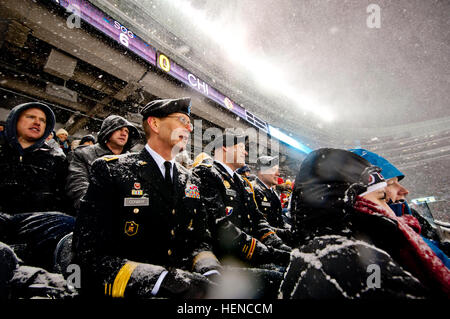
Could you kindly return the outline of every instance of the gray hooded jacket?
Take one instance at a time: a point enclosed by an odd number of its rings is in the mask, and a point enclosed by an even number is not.
[[[71,159],[69,167],[69,172],[66,183],[66,189],[67,195],[72,199],[75,209],[79,208],[80,201],[86,192],[89,184],[89,175],[91,166],[94,160],[103,156],[113,154],[106,144],[114,131],[126,126],[129,130],[129,134],[128,141],[121,154],[127,153],[139,140],[141,136],[138,130],[133,124],[122,117],[117,115],[109,115],[103,122],[100,130],[98,134],[98,141],[96,144],[88,146],[81,146],[74,150],[72,159]]]

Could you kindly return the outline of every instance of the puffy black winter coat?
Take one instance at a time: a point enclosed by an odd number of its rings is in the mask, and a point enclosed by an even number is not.
[[[360,298],[364,299],[403,298],[426,298],[430,296],[428,290],[413,276],[397,263],[388,251],[395,250],[395,242],[400,240],[400,234],[396,233],[396,225],[388,225],[392,222],[380,216],[363,216],[365,221],[356,221],[348,228],[344,228],[340,231],[335,230],[328,235],[324,232],[320,235],[308,238],[304,244],[293,250],[290,263],[280,289],[280,298],[309,299],[347,299]],[[354,231],[355,226],[360,230],[364,228],[372,233],[364,231]]]
[[[291,256],[291,261],[280,289],[280,298],[310,298],[314,299],[355,298],[423,298],[429,296],[429,291],[399,263],[404,238],[395,221],[381,215],[370,215],[359,212],[353,208],[357,195],[365,192],[371,172],[379,170],[364,159],[350,152],[336,149],[319,149],[309,154],[302,163],[296,181],[291,200],[291,214],[293,218],[293,234],[297,245]]]

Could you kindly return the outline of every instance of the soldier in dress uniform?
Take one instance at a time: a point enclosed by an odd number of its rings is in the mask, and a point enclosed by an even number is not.
[[[258,266],[271,263],[279,265],[286,265],[289,260],[290,250],[276,234],[257,207],[251,183],[235,172],[236,168],[243,167],[247,153],[245,149],[245,137],[226,131],[221,138],[215,138],[214,163],[201,163],[192,170],[201,178],[201,191],[208,215],[209,226],[214,240],[214,251],[221,257],[232,256],[252,266]]]
[[[149,298],[154,296],[173,298],[192,298],[203,297],[213,283],[207,277],[218,273],[222,267],[210,249],[210,234],[206,226],[205,211],[202,206],[199,188],[199,179],[175,161],[175,149],[181,151],[185,146],[192,128],[190,121],[190,98],[151,101],[142,111],[144,129],[147,141],[144,149],[139,153],[106,156],[93,162],[88,191],[82,202],[74,236],[75,261],[81,266],[82,280],[81,293],[119,297]]]
[[[278,157],[272,156],[262,156],[257,159],[257,164],[256,168],[257,172],[257,178],[252,182],[255,193],[255,197],[258,207],[271,226],[277,229],[276,232],[279,237],[283,239],[283,241],[288,243],[290,241],[289,232],[290,227],[283,218],[282,205],[280,200],[273,187],[277,185],[277,181],[279,176],[279,161]]]

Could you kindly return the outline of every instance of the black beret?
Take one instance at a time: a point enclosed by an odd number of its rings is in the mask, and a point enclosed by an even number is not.
[[[258,158],[257,161],[256,167],[258,171],[265,169],[271,168],[277,165],[279,165],[279,161],[278,157],[274,156],[262,156]]]
[[[191,106],[191,98],[181,98],[179,99],[171,99],[155,100],[148,103],[141,112],[143,119],[150,117],[159,117],[157,118],[165,117],[173,113],[183,113],[190,116]]]
[[[228,130],[224,130],[226,131],[221,135],[215,137],[214,143],[214,147],[215,149],[220,148],[223,146],[228,147],[233,146],[240,143],[244,143],[245,145],[247,138],[247,136],[239,134],[237,134]]]

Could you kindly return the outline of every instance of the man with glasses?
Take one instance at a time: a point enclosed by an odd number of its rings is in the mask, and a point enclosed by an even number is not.
[[[92,166],[90,184],[86,194],[82,201],[74,235],[75,262],[81,266],[82,274],[81,295],[103,295],[113,297],[146,298],[156,297],[171,298],[199,298],[204,296],[213,284],[207,276],[217,275],[220,268],[218,260],[210,250],[210,235],[206,226],[205,211],[202,205],[198,178],[173,160],[176,152],[184,149],[191,131],[190,118],[190,98],[151,101],[142,111],[143,124],[147,142],[142,152],[105,157],[95,160]]]

